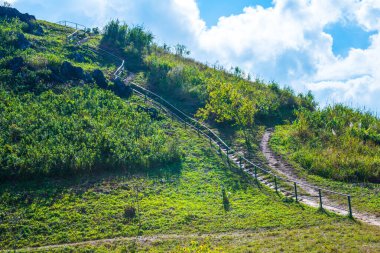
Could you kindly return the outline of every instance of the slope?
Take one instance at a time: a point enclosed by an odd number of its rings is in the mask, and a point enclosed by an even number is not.
[[[240,232],[248,237],[240,243],[226,238],[221,245],[227,250],[249,247],[250,236],[258,236],[262,242],[256,245],[257,249],[275,249],[276,245],[266,245],[267,241],[277,234],[284,243],[289,243],[293,234],[303,231],[308,238],[317,230],[321,234],[328,233],[332,241],[320,240],[313,245],[324,245],[330,250],[352,249],[377,251],[379,245],[377,228],[359,224],[345,217],[320,212],[277,195],[266,187],[258,187],[234,165],[227,162],[225,157],[220,157],[210,145],[209,141],[199,138],[197,134],[146,104],[144,100],[134,96],[130,97],[116,89],[117,81],[113,83],[106,79],[106,85],[98,82],[93,74],[97,68],[109,78],[119,65],[81,47],[65,44],[66,34],[75,31],[45,22],[36,22],[43,26],[45,35],[24,35],[37,45],[37,49],[50,51],[45,55],[34,48],[8,52],[1,68],[11,80],[2,78],[3,92],[14,101],[24,96],[31,101],[37,100],[47,111],[53,98],[65,98],[71,93],[83,98],[70,102],[60,99],[56,104],[57,108],[62,109],[71,104],[75,108],[81,105],[81,99],[87,100],[85,108],[91,112],[98,109],[97,104],[90,106],[94,97],[81,96],[80,91],[87,89],[96,94],[102,94],[101,102],[113,101],[112,105],[105,105],[106,113],[91,119],[98,123],[108,117],[120,120],[131,112],[123,114],[111,113],[124,107],[131,108],[133,116],[144,118],[143,124],[158,127],[144,135],[137,135],[137,141],[148,145],[152,137],[161,136],[166,141],[174,140],[176,149],[182,154],[179,160],[164,158],[173,154],[171,150],[164,149],[154,154],[150,146],[143,145],[140,152],[134,153],[135,145],[119,154],[127,157],[133,154],[138,158],[147,158],[157,154],[158,160],[163,159],[163,164],[151,161],[154,166],[130,164],[130,160],[123,160],[131,166],[121,166],[111,157],[97,172],[86,168],[82,174],[57,175],[49,178],[15,180],[1,183],[0,202],[1,213],[0,236],[0,249],[6,249],[61,244],[71,250],[65,243],[82,242],[106,238],[129,237],[162,235],[164,242],[160,250],[188,251],[192,247],[196,250],[213,249],[218,242],[213,239],[205,246],[201,237],[196,237],[197,243],[188,242],[193,233],[222,233],[235,238]],[[109,241],[100,241],[101,247],[94,247],[85,243],[78,245],[75,250],[107,251],[112,250],[155,249],[148,245],[131,244],[131,249],[116,240]],[[13,79],[18,74],[7,71],[9,61],[19,56],[29,59],[38,56],[38,64],[22,66],[21,72],[38,75],[27,82],[21,79]],[[62,65],[66,60],[74,67],[82,66],[83,76],[62,75]],[[39,130],[42,116],[37,113],[32,116],[37,120],[28,122]],[[125,123],[118,132],[135,131],[134,127]],[[92,81],[88,81],[90,87],[82,87],[86,74],[92,75]],[[355,230],[355,237],[341,237],[340,232],[346,233]],[[54,79],[45,79],[41,72],[49,70],[49,78],[53,74]],[[91,62],[81,63],[81,56],[90,57]],[[288,251],[301,249],[296,243]],[[12,103],[5,103],[7,107],[16,111]],[[88,131],[87,136],[96,137],[95,132]],[[84,125],[78,128],[84,130],[91,127]],[[57,56],[51,63],[47,57]],[[183,236],[184,241],[178,240],[176,235]],[[100,126],[100,131],[105,131],[107,126]],[[29,103],[21,104],[23,108],[29,107]],[[125,139],[116,136],[114,141]],[[81,141],[85,145],[90,146],[88,141]],[[72,57],[72,52],[81,53]],[[55,69],[52,62],[61,68]],[[75,73],[81,72],[77,67]],[[113,92],[122,97],[118,98]]]

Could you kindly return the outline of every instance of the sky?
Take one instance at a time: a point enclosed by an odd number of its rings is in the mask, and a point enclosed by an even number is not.
[[[206,63],[223,65],[227,68],[237,65],[252,76],[269,82],[274,81],[283,86],[288,86],[297,92],[312,91],[321,106],[334,103],[343,103],[354,107],[365,108],[373,112],[380,111],[380,0],[215,0],[68,0],[64,1],[48,0],[10,0],[14,7],[34,15],[39,19],[51,21],[67,20],[77,22],[91,27],[96,26],[101,27],[110,20],[117,18],[129,24],[142,24],[155,34],[157,43],[173,45],[178,43],[186,45],[192,52],[190,56],[195,59]]]

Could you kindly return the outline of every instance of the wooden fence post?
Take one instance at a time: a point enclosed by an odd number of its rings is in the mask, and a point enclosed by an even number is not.
[[[296,202],[298,202],[298,195],[297,188],[297,184],[298,183],[294,182],[294,186],[295,194]]]
[[[276,176],[274,177],[275,189],[276,193],[278,193],[278,188],[277,181],[277,177]]]
[[[320,209],[323,209],[322,196],[321,189],[318,189],[319,195],[320,205]]]
[[[348,203],[349,213],[349,217],[352,218],[353,217],[352,213],[351,200],[351,196],[350,195],[346,196],[348,197]]]

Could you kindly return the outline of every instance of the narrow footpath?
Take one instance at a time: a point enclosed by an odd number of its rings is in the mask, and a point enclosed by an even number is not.
[[[318,186],[314,185],[303,178],[297,175],[293,167],[287,163],[280,157],[271,150],[269,146],[269,141],[272,134],[272,130],[267,129],[264,134],[261,141],[260,148],[272,170],[276,171],[284,177],[292,181],[296,181],[300,183],[299,186],[304,192],[312,196],[318,195],[317,188],[318,190]],[[326,196],[324,196],[323,199],[324,206],[322,207],[325,209],[342,215],[346,215],[349,213],[344,209],[347,209],[347,206],[342,206],[330,199]],[[380,219],[374,215],[361,213],[356,211],[353,206],[353,217],[358,220],[373,225],[380,226]],[[319,198],[301,198],[299,201],[313,207],[319,207]]]

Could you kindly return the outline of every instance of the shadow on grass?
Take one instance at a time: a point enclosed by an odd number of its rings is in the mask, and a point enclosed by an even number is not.
[[[179,181],[182,169],[182,162],[178,162],[170,165],[157,168],[138,170],[125,170],[105,171],[93,172],[77,176],[56,178],[49,178],[33,179],[29,181],[12,181],[0,183],[0,203],[11,209],[17,210],[18,208],[27,207],[33,204],[41,206],[51,206],[59,200],[63,198],[65,194],[72,194],[79,198],[90,189],[99,193],[109,194],[113,190],[119,188],[128,189],[128,186],[124,182],[134,178],[140,178],[151,179],[165,183],[175,183]]]

